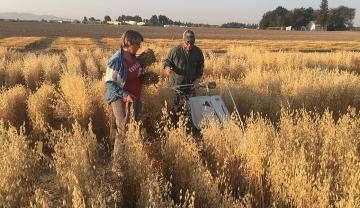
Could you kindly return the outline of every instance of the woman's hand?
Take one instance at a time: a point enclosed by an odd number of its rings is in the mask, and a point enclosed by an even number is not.
[[[166,67],[165,70],[165,74],[167,77],[171,75],[172,73],[173,72],[171,67]]]
[[[134,102],[134,98],[130,95],[129,95],[122,100],[125,102],[133,103]]]

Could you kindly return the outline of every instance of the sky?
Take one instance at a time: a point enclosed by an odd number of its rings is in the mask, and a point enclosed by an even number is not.
[[[0,0],[0,12],[26,12],[38,14],[47,14],[62,17],[82,20],[84,16],[102,19],[105,15],[109,15],[114,19],[123,14],[132,16],[139,15],[144,18],[148,19],[154,14],[160,14],[165,15],[171,19],[186,22],[214,24],[221,24],[229,22],[258,23],[261,19],[263,14],[267,11],[275,9],[278,5],[290,9],[301,7],[312,7],[318,10],[321,0],[250,0],[176,0],[178,1],[170,0],[98,0]],[[329,0],[329,7],[332,8],[344,5],[356,9],[355,26],[360,26],[360,0]]]

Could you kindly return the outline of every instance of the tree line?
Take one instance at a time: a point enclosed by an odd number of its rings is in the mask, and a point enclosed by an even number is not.
[[[176,26],[197,27],[219,27],[218,25],[214,25],[199,23],[186,22],[176,21],[173,20],[164,15],[152,15],[149,20],[141,17],[142,16],[137,15],[133,16],[129,15],[120,15],[117,19],[113,19],[115,20],[124,23],[128,21],[143,22],[148,26],[158,26],[171,25]],[[229,22],[231,23],[226,23],[221,25],[220,27],[227,28],[251,28],[255,29],[259,26],[256,24],[249,24],[234,22]],[[94,22],[100,22],[105,23],[109,21],[112,21],[112,18],[108,15],[106,15],[102,21],[100,19],[96,19],[93,17],[88,18],[85,16],[82,21],[83,23]]]
[[[175,21],[164,15],[152,15],[149,19],[145,19],[137,15],[133,16],[129,15],[121,15],[115,20],[124,23],[128,21],[143,22],[149,26],[161,26],[168,25],[194,27],[211,27],[234,28],[242,28],[257,29],[255,28],[266,29],[272,27],[283,27],[292,26],[293,29],[300,30],[308,25],[312,20],[319,24],[324,28],[328,30],[349,30],[353,25],[356,9],[344,6],[340,6],[336,8],[328,8],[328,0],[322,0],[319,9],[314,9],[311,7],[305,8],[303,7],[290,10],[280,6],[273,10],[266,12],[263,16],[259,24],[250,24],[234,22],[225,23],[219,26],[207,24],[187,22]],[[101,22],[101,20],[90,17],[91,18],[84,17],[83,23],[92,22]],[[104,23],[112,20],[110,16],[106,15],[102,21]]]
[[[304,27],[311,21],[315,21],[315,22],[328,30],[347,30],[353,27],[353,21],[355,17],[355,9],[344,6],[340,6],[336,8],[328,8],[328,0],[321,0],[320,8],[316,10],[311,7],[305,8],[296,8],[292,10],[287,10],[286,8],[279,6],[274,10],[266,12],[263,16],[259,24],[260,29],[265,29],[271,27],[281,27],[292,26],[295,30],[299,30]]]

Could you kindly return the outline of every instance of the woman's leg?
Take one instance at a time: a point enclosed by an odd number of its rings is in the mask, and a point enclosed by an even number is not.
[[[122,140],[124,140],[126,136],[125,133],[126,129],[126,125],[129,123],[130,119],[131,112],[131,108],[133,108],[135,118],[135,122],[139,120],[142,108],[142,104],[141,101],[137,101],[131,104],[123,102],[119,99],[115,101],[111,103],[111,104],[116,121],[116,127],[117,133],[114,144],[113,159],[113,165],[115,165],[115,169],[116,169],[116,165],[120,163],[121,146]]]
[[[124,136],[121,134],[123,134],[125,130],[126,116],[125,103],[119,99],[111,103],[112,110],[115,117],[116,125],[116,132],[117,136]]]
[[[140,119],[140,118],[142,111],[142,104],[141,100],[138,100],[133,103],[133,107],[135,119],[135,121],[139,121]]]
[[[125,138],[126,114],[126,104],[119,99],[111,103],[111,106],[115,117],[116,123],[116,135],[114,143],[114,148],[112,156],[113,158],[113,170],[117,170],[119,166],[118,166],[120,161],[121,147],[122,140],[126,139]]]

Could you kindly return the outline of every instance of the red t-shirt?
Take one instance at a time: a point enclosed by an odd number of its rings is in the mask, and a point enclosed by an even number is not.
[[[136,97],[135,98],[134,100],[139,100],[141,96],[141,88],[142,86],[139,78],[139,74],[143,71],[143,69],[139,63],[137,62],[135,58],[134,59],[130,61],[126,60],[126,61],[128,68],[128,75],[124,88],[124,90],[128,92],[132,95]]]

